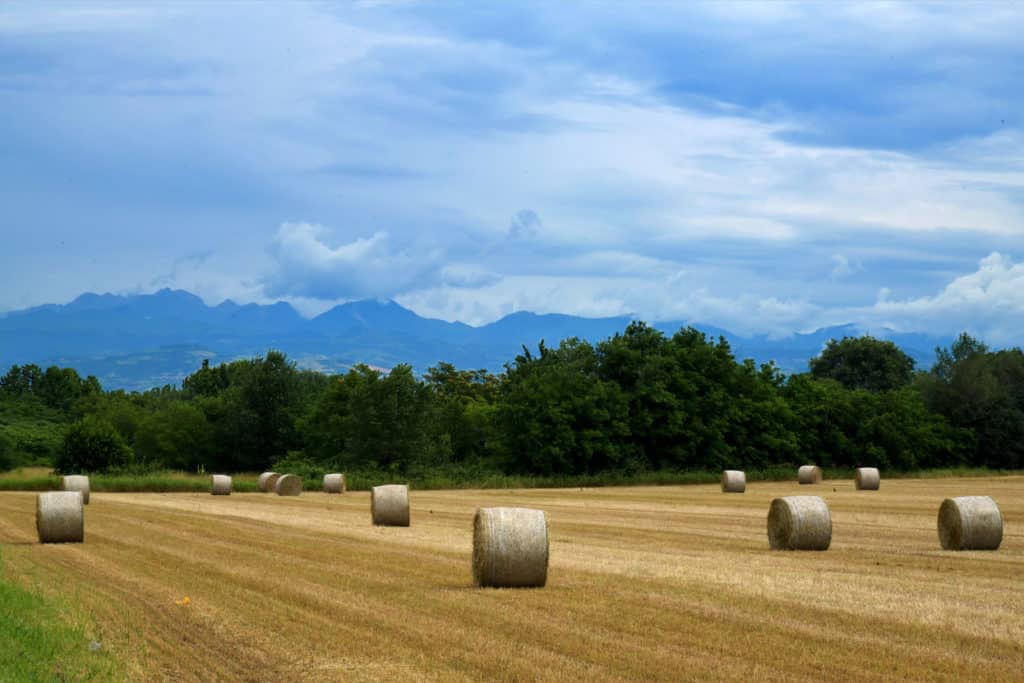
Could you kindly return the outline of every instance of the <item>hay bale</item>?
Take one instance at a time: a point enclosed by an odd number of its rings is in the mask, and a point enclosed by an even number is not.
[[[36,523],[40,543],[56,543],[75,542],[79,543],[84,541],[84,495],[79,491],[41,492],[37,498]]]
[[[745,472],[736,470],[723,470],[721,477],[721,492],[744,493],[746,484]]]
[[[299,496],[302,490],[302,479],[296,475],[290,474],[285,474],[277,479],[275,487],[276,494],[280,496]]]
[[[878,490],[880,487],[880,474],[878,468],[856,468],[855,473],[855,486],[856,490]]]
[[[211,486],[211,495],[230,495],[232,491],[232,477],[227,475],[212,475]]]
[[[832,527],[829,509],[825,501],[818,496],[791,496],[775,499],[771,502],[767,523],[769,541],[771,549],[792,550],[827,550],[830,546]]]
[[[410,525],[410,511],[408,491],[408,485],[384,485],[371,488],[371,514],[373,524],[379,526],[402,526],[406,527]]]
[[[261,474],[258,479],[258,488],[260,492],[271,492],[275,491],[276,481],[282,476],[278,473],[269,471]]]
[[[943,500],[938,515],[938,530],[941,547],[945,550],[996,550],[1000,546],[1003,533],[1003,522],[1000,510],[994,500],[987,496],[967,496]]]
[[[83,500],[83,504],[88,504],[90,496],[90,486],[89,477],[85,475],[68,475],[62,477],[61,488],[64,491],[77,491],[81,492]]]
[[[549,550],[546,515],[542,510],[498,507],[478,509],[474,519],[473,546],[473,583],[479,587],[542,587],[546,584]]]
[[[323,480],[323,491],[326,493],[332,493],[341,494],[346,492],[346,481],[345,474],[341,473],[333,473],[331,474],[325,474]]]
[[[815,465],[804,465],[799,468],[798,473],[798,480],[801,485],[814,484],[821,483],[823,476],[823,472],[821,468]]]

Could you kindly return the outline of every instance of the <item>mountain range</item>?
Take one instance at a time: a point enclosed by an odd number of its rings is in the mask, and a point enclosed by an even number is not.
[[[164,289],[151,294],[125,295],[84,293],[68,304],[51,304],[0,314],[0,373],[13,364],[59,365],[97,376],[105,388],[136,390],[177,383],[200,366],[203,358],[215,363],[260,355],[271,349],[282,350],[301,367],[340,373],[358,362],[384,368],[407,362],[420,372],[442,360],[461,368],[484,368],[497,372],[526,346],[534,349],[541,339],[550,347],[573,335],[595,343],[623,330],[633,318],[629,316],[594,318],[520,311],[483,326],[425,318],[393,301],[362,300],[339,305],[313,318],[304,318],[288,303],[241,305],[229,300],[213,307],[187,291]],[[696,328],[712,336],[725,336],[738,359],[752,358],[759,363],[772,360],[786,373],[806,371],[808,360],[818,354],[829,339],[860,334],[854,325],[831,327],[778,339],[762,336],[741,336],[713,326],[694,324]],[[951,340],[922,334],[887,334],[925,369],[933,362],[935,346],[949,344]],[[651,323],[669,336],[688,323],[682,320]]]

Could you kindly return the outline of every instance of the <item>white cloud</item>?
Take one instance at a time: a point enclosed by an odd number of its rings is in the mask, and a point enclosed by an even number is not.
[[[835,264],[830,273],[830,278],[835,280],[849,277],[863,270],[863,265],[858,261],[851,262],[849,258],[842,254],[833,254],[831,260]]]
[[[399,249],[393,247],[387,232],[377,232],[369,237],[361,237],[333,248],[325,242],[329,232],[321,226],[304,223],[283,223],[268,251],[274,263],[272,271],[262,280],[267,296],[294,296],[330,300],[370,298],[388,298],[407,291],[432,285],[440,280],[442,253],[438,250],[410,247]]]
[[[931,332],[952,335],[965,330],[995,344],[1021,345],[1024,334],[1024,263],[1015,263],[1009,255],[994,252],[981,260],[975,272],[957,277],[935,295],[899,300],[891,299],[888,291],[880,292],[878,301],[871,307],[849,309],[848,313],[855,320],[869,326],[886,327],[902,331],[927,330]]]

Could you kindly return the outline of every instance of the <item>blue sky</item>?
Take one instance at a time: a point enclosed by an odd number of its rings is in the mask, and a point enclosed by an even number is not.
[[[392,298],[424,315],[479,324],[517,310],[691,320],[746,333],[781,334],[839,323],[950,335],[964,328],[993,342],[1018,344],[1024,329],[1024,35],[1022,3],[519,3],[513,8],[484,3],[259,4],[241,12],[237,3],[22,3],[0,5],[0,311],[71,299],[83,291],[144,292],[168,286],[192,290],[208,302],[289,300],[308,315],[353,298]]]

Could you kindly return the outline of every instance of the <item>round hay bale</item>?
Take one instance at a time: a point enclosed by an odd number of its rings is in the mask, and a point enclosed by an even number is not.
[[[549,550],[546,515],[542,510],[498,507],[478,509],[474,519],[473,546],[473,583],[479,587],[542,587],[546,584]]]
[[[260,492],[271,492],[275,490],[276,482],[282,476],[278,473],[269,471],[261,474],[258,479],[258,488]]]
[[[77,491],[81,492],[83,500],[83,504],[88,504],[90,496],[90,486],[89,477],[85,475],[68,475],[62,477],[61,488],[64,491]]]
[[[341,473],[333,473],[331,474],[325,474],[323,480],[323,491],[326,493],[332,493],[341,494],[346,492],[346,481],[345,474]]]
[[[780,550],[827,550],[830,546],[832,527],[829,509],[825,501],[818,496],[791,496],[774,499],[771,503],[767,521],[767,530],[771,549]]]
[[[815,465],[803,465],[798,470],[798,480],[801,485],[814,484],[821,483],[823,476],[823,472],[821,468]]]
[[[967,496],[943,500],[938,515],[938,531],[941,547],[945,550],[996,550],[1000,546],[1003,534],[1003,522],[1000,510],[994,500],[987,496]]]
[[[37,498],[36,523],[40,543],[56,543],[75,542],[79,543],[84,541],[84,497],[80,491],[42,492]]]
[[[227,475],[212,475],[211,486],[211,495],[230,495],[232,491],[232,477]]]
[[[299,476],[291,474],[285,474],[278,478],[275,485],[275,490],[278,496],[299,496],[302,490],[302,480]]]
[[[373,524],[379,526],[402,526],[406,527],[410,525],[410,509],[407,485],[383,485],[371,488],[371,514]]]
[[[856,490],[878,490],[880,487],[880,474],[878,468],[856,468],[855,473],[855,486]]]
[[[721,492],[741,493],[745,492],[746,481],[745,472],[736,470],[723,470],[721,477]]]

